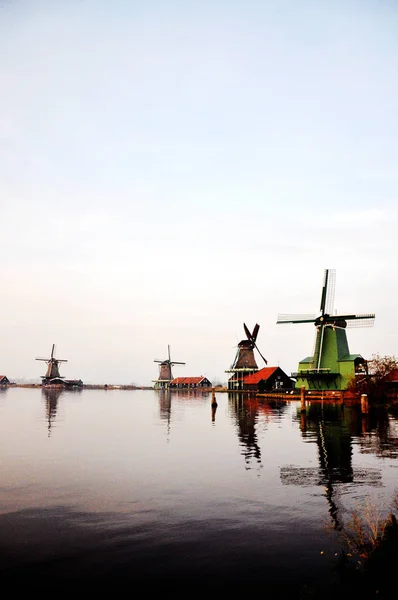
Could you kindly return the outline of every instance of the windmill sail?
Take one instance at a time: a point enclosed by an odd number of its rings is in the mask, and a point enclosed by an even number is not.
[[[313,323],[316,318],[316,314],[278,314],[277,324],[290,323]]]

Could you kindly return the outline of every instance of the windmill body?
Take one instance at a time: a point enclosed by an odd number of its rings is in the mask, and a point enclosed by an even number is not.
[[[257,351],[267,365],[267,362],[258,349],[256,342],[259,329],[259,324],[255,325],[252,334],[245,324],[243,324],[246,335],[246,339],[241,340],[238,344],[236,355],[230,369],[226,370],[226,373],[232,373],[232,375],[228,381],[228,389],[233,390],[239,390],[243,389],[244,379],[248,375],[258,371],[258,367],[253,349],[257,349]]]
[[[335,271],[327,269],[325,273],[321,297],[320,315],[278,315],[277,324],[296,323],[313,323],[316,328],[316,333],[313,354],[299,362],[297,373],[292,373],[292,377],[296,379],[296,388],[304,387],[309,390],[346,390],[349,383],[356,375],[365,371],[367,367],[366,360],[359,354],[350,354],[346,331],[350,327],[364,327],[374,325],[375,314],[333,314],[333,310],[335,283]]]
[[[172,372],[172,366],[177,364],[182,365],[186,363],[177,361],[172,361],[170,355],[170,346],[168,346],[168,358],[163,360],[155,360],[153,361],[159,363],[159,375],[158,379],[153,381],[155,385],[154,386],[155,389],[169,389],[170,382],[174,379]]]

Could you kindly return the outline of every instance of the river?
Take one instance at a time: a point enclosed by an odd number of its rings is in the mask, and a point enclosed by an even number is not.
[[[144,586],[147,591],[159,590],[191,595],[202,588],[204,592],[278,590],[281,594],[315,584],[330,576],[341,548],[339,533],[355,507],[374,501],[385,512],[396,490],[398,459],[398,412],[372,409],[364,416],[357,405],[308,403],[304,414],[300,409],[300,402],[236,397],[226,393],[216,393],[217,409],[211,408],[211,394],[196,392],[163,392],[152,390],[47,390],[14,387],[0,391],[1,482],[0,487],[0,573],[2,580],[42,586],[55,582],[62,585],[86,583],[101,591],[107,584]]]

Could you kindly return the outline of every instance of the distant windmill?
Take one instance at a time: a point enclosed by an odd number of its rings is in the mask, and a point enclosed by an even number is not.
[[[59,359],[54,357],[55,351],[55,345],[53,343],[50,358],[36,358],[36,360],[46,362],[47,366],[47,370],[45,375],[41,377],[43,386],[48,385],[61,386],[71,388],[79,388],[83,387],[83,383],[81,379],[77,380],[73,379],[65,379],[60,375],[59,368],[59,364],[65,362],[69,362],[65,359]]]
[[[155,385],[154,387],[158,389],[165,389],[169,387],[170,382],[174,379],[172,373],[171,367],[176,364],[185,365],[185,362],[173,361],[171,360],[170,351],[170,347],[168,344],[168,358],[163,360],[155,360],[153,361],[159,363],[159,378],[154,381]]]
[[[57,359],[54,357],[55,349],[55,343],[52,346],[51,354],[50,358],[36,358],[36,360],[43,361],[47,363],[47,370],[45,375],[41,377],[43,382],[46,383],[55,378],[62,379],[59,370],[59,363],[68,361],[64,359]]]
[[[375,314],[333,314],[333,310],[335,287],[335,269],[325,269],[321,298],[320,315],[302,315],[282,314],[278,316],[277,324],[296,323],[313,323],[316,328],[316,334],[313,355],[299,362],[298,372],[291,375],[297,378],[296,387],[305,387],[309,389],[346,389],[349,381],[359,369],[366,369],[366,362],[361,355],[350,355],[346,333],[346,327],[368,327],[374,325]]]
[[[255,348],[266,365],[267,361],[261,353],[256,343],[258,332],[260,327],[257,323],[252,331],[252,334],[244,322],[243,326],[246,334],[246,339],[241,340],[238,344],[238,348],[232,366],[225,372],[233,374],[228,383],[229,389],[234,390],[243,389],[243,381],[246,375],[258,371],[258,368],[254,353]]]

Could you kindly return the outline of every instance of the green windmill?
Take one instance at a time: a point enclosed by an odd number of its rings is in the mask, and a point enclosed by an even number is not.
[[[315,323],[316,333],[313,355],[300,361],[297,373],[293,373],[292,377],[296,379],[296,388],[304,387],[308,390],[343,390],[347,389],[349,381],[358,373],[366,372],[367,366],[365,359],[360,354],[350,354],[347,340],[346,327],[365,327],[374,326],[375,314],[333,314],[335,287],[335,269],[326,269],[324,277],[319,315],[294,315],[284,314],[278,315],[277,324],[296,323]]]

